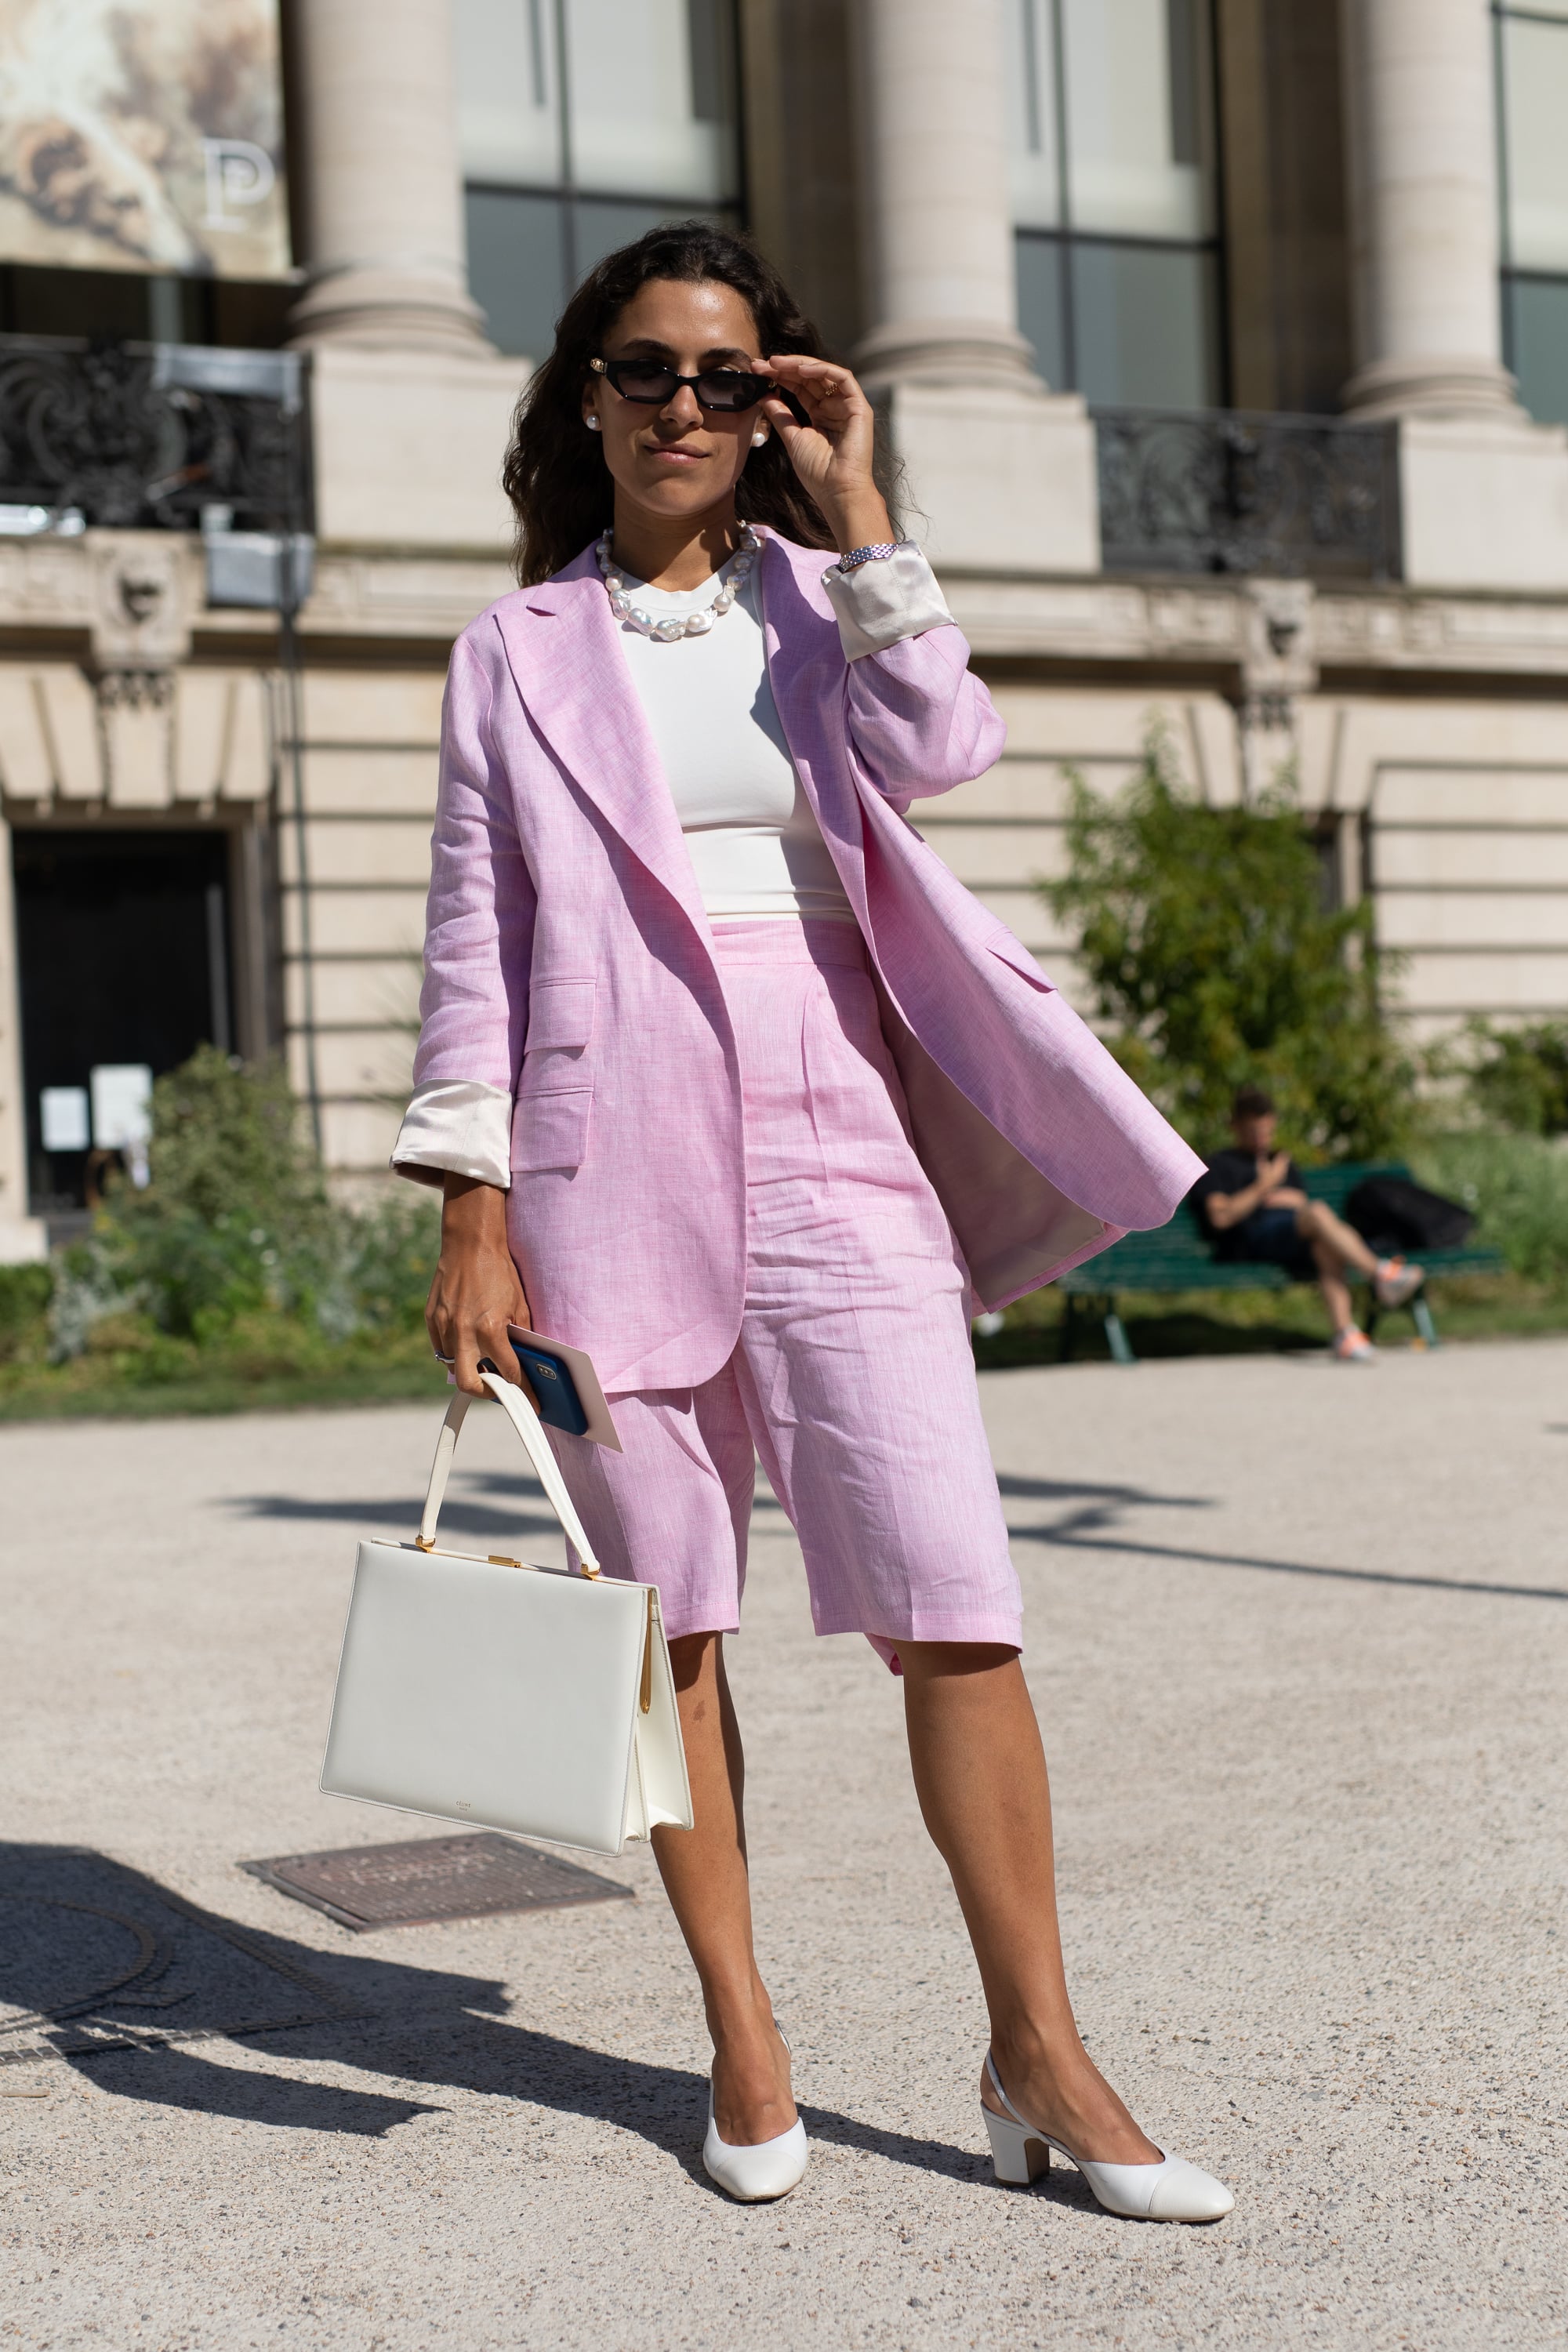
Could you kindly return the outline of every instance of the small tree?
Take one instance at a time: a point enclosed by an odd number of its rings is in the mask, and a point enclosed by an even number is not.
[[[1075,925],[1110,1050],[1194,1144],[1210,1147],[1225,1130],[1232,1093],[1243,1082],[1263,1083],[1276,1097],[1290,1140],[1311,1156],[1373,1156],[1398,1145],[1408,1127],[1414,1073],[1381,1015],[1379,982],[1388,966],[1376,950],[1369,906],[1340,910],[1327,904],[1318,851],[1303,825],[1293,789],[1284,782],[1246,807],[1209,808],[1180,791],[1165,739],[1154,734],[1131,787],[1114,802],[1099,799],[1075,776],[1068,833],[1069,869],[1065,880],[1040,886],[1058,918]]]

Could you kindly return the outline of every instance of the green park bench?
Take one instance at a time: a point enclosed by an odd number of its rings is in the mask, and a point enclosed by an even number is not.
[[[1065,1301],[1061,1328],[1061,1359],[1070,1358],[1078,1332],[1079,1301],[1088,1302],[1087,1312],[1100,1312],[1113,1360],[1125,1365],[1136,1361],[1118,1307],[1121,1295],[1285,1288],[1293,1278],[1282,1268],[1268,1263],[1216,1260],[1196,1214],[1184,1205],[1163,1228],[1133,1233],[1058,1279]],[[1370,1177],[1410,1178],[1409,1168],[1397,1161],[1345,1162],[1304,1172],[1305,1190],[1340,1213],[1357,1184]],[[1405,1252],[1410,1263],[1425,1266],[1430,1274],[1498,1273],[1505,1264],[1500,1253],[1491,1247],[1473,1246]],[[1437,1345],[1437,1333],[1425,1290],[1408,1307],[1421,1339],[1429,1346]],[[1370,1331],[1378,1318],[1374,1301],[1368,1306],[1367,1327]]]

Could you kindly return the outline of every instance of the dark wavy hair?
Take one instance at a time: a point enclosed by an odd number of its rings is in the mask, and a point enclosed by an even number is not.
[[[501,478],[516,517],[515,567],[521,585],[536,584],[572,562],[613,520],[613,482],[599,443],[584,430],[581,393],[609,328],[644,285],[654,280],[724,283],[740,294],[752,311],[762,353],[793,352],[822,356],[821,337],[795,304],[777,272],[746,239],[700,219],[662,226],[602,259],[574,293],[557,323],[553,350],[529,382],[518,404]],[[799,544],[827,549],[836,543],[816,505],[804,489],[776,434],[750,454],[737,489],[736,509],[742,520],[766,524]]]

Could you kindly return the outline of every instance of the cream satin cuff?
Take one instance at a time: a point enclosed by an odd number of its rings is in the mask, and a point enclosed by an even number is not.
[[[512,1101],[506,1090],[479,1082],[429,1082],[415,1089],[399,1131],[391,1161],[394,1171],[426,1184],[438,1184],[444,1172],[449,1171],[487,1182],[507,1192],[510,1186],[510,1133]]]
[[[921,549],[908,541],[900,543],[892,556],[868,561],[846,575],[834,565],[821,577],[837,615],[844,656],[848,662],[885,649],[902,639],[953,622],[929,562]]]

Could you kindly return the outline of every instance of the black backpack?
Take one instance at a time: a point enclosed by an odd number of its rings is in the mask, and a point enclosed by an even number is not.
[[[1384,1254],[1462,1247],[1475,1228],[1476,1219],[1470,1211],[1402,1177],[1378,1176],[1365,1179],[1352,1191],[1345,1204],[1346,1220],[1372,1247]]]

